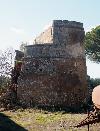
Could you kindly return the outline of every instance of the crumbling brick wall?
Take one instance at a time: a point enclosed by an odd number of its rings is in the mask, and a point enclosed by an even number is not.
[[[86,75],[87,75],[86,68],[86,61],[84,51],[84,31],[82,23],[70,21],[61,21],[55,20],[57,21],[53,21],[52,28],[52,34],[53,42],[49,43],[47,43],[43,40],[44,44],[39,44],[26,46],[24,58],[23,57],[22,73],[19,80],[18,97],[29,106],[31,104],[29,103],[39,106],[55,106],[66,107],[75,108],[73,109],[79,108],[86,97],[87,90]],[[43,35],[43,39],[47,39]],[[41,35],[40,34],[40,39],[42,39]],[[47,33],[46,31],[45,34]],[[39,36],[38,39],[39,41]]]

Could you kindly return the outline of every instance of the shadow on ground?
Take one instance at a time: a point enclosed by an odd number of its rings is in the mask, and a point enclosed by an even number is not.
[[[10,119],[11,118],[7,116],[2,113],[0,113],[0,131],[29,131],[25,129],[24,128],[17,124],[13,121]]]
[[[87,113],[87,110],[90,110],[91,112],[92,108],[88,107],[83,108],[83,107],[79,109],[76,110],[72,108],[62,107],[57,107],[56,105],[56,107],[42,106],[38,106],[36,107],[32,107],[34,110],[35,108],[38,109],[50,112],[59,112],[60,111],[64,113],[69,113],[76,114],[74,113],[78,114],[83,113]]]

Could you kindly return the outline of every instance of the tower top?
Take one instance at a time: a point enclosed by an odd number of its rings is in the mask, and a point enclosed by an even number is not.
[[[74,21],[62,20],[53,20],[53,27],[61,27],[74,28],[82,28],[83,30],[83,23],[78,22]]]

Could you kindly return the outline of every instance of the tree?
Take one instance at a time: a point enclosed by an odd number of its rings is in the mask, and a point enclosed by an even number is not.
[[[10,80],[10,78],[6,76],[2,76],[1,74],[0,79],[0,90],[2,90],[8,87],[6,86],[9,84]]]
[[[0,76],[10,76],[11,75],[11,71],[14,64],[15,51],[11,48],[8,49],[4,51],[0,51]]]
[[[96,26],[98,27],[92,29],[91,31],[86,33],[85,40],[85,49],[87,57],[91,60],[95,62],[98,62],[99,64],[100,60],[100,26]]]
[[[0,51],[0,90],[1,90],[7,87],[9,82],[10,82],[12,68],[14,65],[14,59],[15,53],[13,49],[11,48],[8,49],[4,51]]]
[[[24,43],[23,41],[20,46],[20,51],[24,52],[25,50],[25,46],[29,45],[28,44],[27,42]]]
[[[94,78],[96,79],[91,78],[89,79],[88,80],[88,86],[90,89],[94,89],[96,86],[100,85],[100,78]]]

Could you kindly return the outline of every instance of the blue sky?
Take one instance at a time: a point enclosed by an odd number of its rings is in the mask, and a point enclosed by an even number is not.
[[[0,49],[6,48],[10,46],[11,46],[15,49],[18,49],[22,41],[25,42],[27,41],[31,43],[35,36],[42,32],[46,25],[48,25],[52,20],[57,19],[63,19],[77,21],[81,22],[85,25],[84,26],[85,31],[89,31],[91,28],[95,27],[100,24],[100,0],[0,0]],[[89,61],[87,61],[87,65],[88,73],[91,77],[99,77],[100,79],[100,64],[94,64]]]

